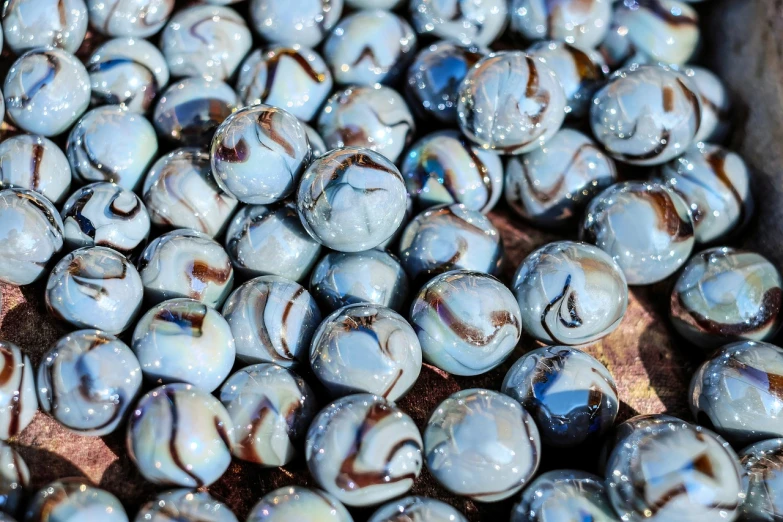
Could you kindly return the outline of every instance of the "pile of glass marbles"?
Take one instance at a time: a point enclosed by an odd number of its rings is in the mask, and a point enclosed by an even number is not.
[[[409,495],[424,466],[447,492],[486,503],[514,498],[511,522],[782,520],[783,512],[783,403],[783,349],[767,343],[781,326],[781,275],[764,256],[729,247],[752,215],[751,172],[741,157],[723,145],[731,129],[729,95],[716,75],[691,63],[701,40],[697,7],[677,0],[216,0],[204,4],[158,0],[7,0],[2,13],[3,45],[12,59],[2,89],[3,136],[0,146],[0,282],[40,288],[49,313],[73,330],[52,346],[35,369],[23,347],[0,340],[0,440],[0,489],[0,522],[108,522],[237,522],[235,514],[206,491],[237,458],[265,467],[285,466],[302,454],[313,484],[260,492],[246,521],[350,522],[356,507],[376,509],[370,521],[466,521],[466,516],[444,501]],[[629,285],[649,285],[671,278],[670,321],[685,343],[705,350],[688,397],[694,419],[645,414],[617,424],[618,388],[608,368],[581,349],[615,331],[626,313]],[[134,511],[86,480],[63,477],[34,493],[29,469],[12,445],[39,408],[75,434],[94,437],[124,430],[130,460],[162,493]],[[497,368],[513,355],[517,358],[498,389],[464,389],[442,401],[422,428],[395,403],[415,386],[424,363],[454,376],[476,376]],[[487,214],[495,207],[564,237],[529,253],[510,282],[498,280],[505,255],[500,233]],[[542,453],[595,442],[603,446],[599,474],[569,469],[537,474]],[[521,355],[522,334],[540,346]]]

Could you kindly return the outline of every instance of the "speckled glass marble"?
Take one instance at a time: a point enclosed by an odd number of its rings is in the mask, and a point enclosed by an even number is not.
[[[700,424],[709,426],[731,442],[738,444],[748,444],[764,439],[783,436],[783,392],[778,385],[783,374],[783,349],[765,342],[742,341],[726,345],[714,354],[698,368],[691,381],[689,399],[691,411]]]
[[[436,367],[455,375],[469,376],[482,374],[500,365],[513,351],[522,333],[519,307],[513,294],[499,281],[493,277],[480,273],[461,270],[444,273],[431,279],[414,298],[410,312],[411,323],[417,334],[425,359]]]
[[[609,430],[614,423],[619,407],[619,400],[614,380],[608,369],[596,359],[579,349],[561,346],[537,348],[527,353],[516,362],[505,376],[501,390],[521,403],[535,419],[543,444],[558,447],[575,447],[589,440],[595,440]]]
[[[214,130],[231,114],[235,111],[239,103],[238,96],[230,86],[220,81],[192,77],[184,79],[169,86],[158,99],[153,116],[153,122],[159,133],[175,143],[190,146],[203,146],[209,143]]]
[[[162,157],[155,162],[147,174],[143,184],[142,194],[152,222],[156,225],[168,228],[190,228],[214,237],[219,235],[224,231],[238,204],[237,200],[221,189],[212,176],[209,153],[197,148],[179,148]]]
[[[143,374],[150,381],[160,384],[187,382],[208,392],[215,390],[228,376],[234,364],[236,351],[231,330],[226,320],[213,308],[192,299],[179,298],[162,302],[145,313],[138,322],[133,332],[132,349],[138,358]]]
[[[410,277],[415,280],[421,278],[428,279],[435,275],[452,270],[461,269],[483,272],[494,275],[498,272],[503,256],[503,247],[500,234],[488,218],[479,212],[470,210],[459,204],[433,207],[416,216],[406,227],[400,239],[399,250],[400,261]]]
[[[110,334],[96,330],[79,330],[59,339],[44,355],[37,371],[37,387],[39,402],[42,410],[50,415],[68,429],[81,435],[102,436],[115,431],[124,418],[127,411],[139,392],[142,384],[142,373],[137,358],[127,345]]]
[[[627,309],[628,295],[626,279],[621,269],[610,256],[595,246],[571,241],[556,241],[535,250],[522,262],[517,270],[511,285],[520,306],[523,330],[529,335],[546,344],[569,345],[581,345],[593,342],[613,332],[619,325]]]
[[[614,161],[589,137],[574,129],[563,128],[541,147],[526,154],[509,158],[506,163],[504,192],[506,201],[517,214],[537,225],[547,227],[559,227],[571,224],[581,213],[588,201],[601,191],[617,181],[617,173]]]
[[[112,182],[131,191],[136,187],[157,153],[158,143],[155,130],[150,122],[143,116],[115,105],[95,108],[83,116],[70,132],[66,146],[66,153],[75,178],[83,183],[102,181]]]
[[[293,202],[285,201],[269,205],[249,205],[242,208],[235,216],[227,229],[225,246],[231,261],[238,273],[246,277],[253,277],[263,275],[275,275],[302,282],[306,278],[322,250],[321,244],[310,236],[303,227]]]
[[[305,122],[312,119],[332,89],[333,82],[330,70],[319,54],[306,47],[294,47],[273,47],[264,51],[259,49],[252,52],[245,60],[239,69],[236,87],[243,105],[265,104],[281,108]]]
[[[409,4],[412,21],[418,33],[457,42],[467,46],[472,44],[486,46],[493,42],[502,32],[506,25],[508,13],[508,6],[506,0],[411,0]]]
[[[271,363],[288,368],[307,360],[311,339],[322,318],[321,313],[313,298],[304,287],[290,280],[277,276],[262,276],[244,283],[231,294],[223,307],[222,312],[231,329],[235,343],[237,358],[246,363]]]
[[[209,493],[202,491],[195,491],[188,489],[176,489],[159,494],[153,499],[141,506],[136,518],[136,522],[238,522],[237,518],[226,505],[212,497]]]
[[[746,492],[746,496],[740,510],[740,519],[751,522],[773,522],[783,518],[783,499],[781,495],[783,491],[783,439],[778,438],[755,443],[745,448],[739,452],[740,463],[743,471],[743,488]]]
[[[446,130],[435,132],[424,137],[414,144],[405,155],[400,170],[415,207],[422,209],[441,204],[462,203],[469,209],[487,213],[493,208],[499,199],[503,190],[503,165],[500,157],[470,142],[457,131]]]
[[[685,266],[673,288],[670,303],[670,315],[675,329],[690,343],[706,349],[718,347],[729,342],[743,339],[761,341],[773,338],[783,323],[781,308],[783,304],[783,283],[779,272],[767,259],[758,254],[725,247],[718,247],[698,253]]]
[[[9,0],[3,7],[2,12],[3,38],[5,45],[18,55],[32,49],[47,47],[56,47],[75,54],[84,40],[88,24],[88,12],[84,0]]]
[[[63,247],[63,223],[56,209],[46,198],[30,190],[13,188],[0,191],[0,230],[4,231],[0,238],[0,282],[19,286],[29,284],[37,280],[46,271],[47,265]]]
[[[388,83],[395,80],[412,56],[416,49],[416,35],[407,21],[395,14],[385,10],[361,10],[344,17],[337,25],[326,39],[323,47],[324,57],[331,68],[336,82],[341,84],[368,85],[383,82]]]
[[[276,43],[288,45],[298,44],[311,47],[317,46],[339,20],[343,10],[343,0],[298,0],[296,9],[292,9],[290,4],[276,0],[250,0],[250,15],[255,29],[265,40]]]
[[[80,478],[65,478],[52,482],[45,486],[34,495],[26,510],[24,520],[28,522],[56,522],[65,521],[94,522],[128,522],[128,517],[121,503],[113,494],[93,486],[88,480]]]
[[[331,151],[313,161],[303,175],[297,191],[297,208],[301,221],[308,233],[326,247],[343,252],[363,251],[377,246],[392,236],[404,219],[407,205],[407,195],[404,181],[398,169],[389,159],[371,150],[351,147]]]
[[[593,474],[574,470],[556,470],[541,474],[524,490],[521,500],[514,508],[511,515],[511,522],[576,522],[579,516],[582,520],[593,522],[616,522],[617,518],[608,500],[603,479]]]
[[[219,396],[234,424],[234,429],[231,433],[232,452],[235,457],[268,467],[280,467],[291,461],[297,452],[296,447],[306,432],[310,422],[317,412],[316,397],[305,381],[293,371],[273,364],[263,363],[246,367],[231,375],[220,389]]]
[[[541,444],[538,431],[531,417],[518,402],[507,396],[494,391],[479,389],[468,389],[457,392],[439,404],[428,421],[424,433],[425,456],[429,471],[443,487],[455,494],[465,496],[480,502],[496,502],[514,495],[532,478],[538,467],[541,454]]]
[[[288,486],[273,491],[263,496],[250,512],[247,522],[281,522],[305,520],[313,519],[322,522],[354,522],[348,511],[336,498],[322,490],[308,488],[301,486]]]
[[[30,484],[30,472],[27,465],[17,451],[7,444],[0,442],[0,511],[8,513],[17,513],[24,500]],[[4,520],[0,516],[0,522],[14,522],[9,518]]]
[[[544,40],[548,39],[566,42],[570,44],[591,48],[601,43],[607,32],[612,16],[612,0],[561,0],[554,4],[547,0],[510,0],[510,30],[526,40]]]
[[[0,189],[15,187],[31,190],[39,193],[55,204],[60,203],[67,195],[71,185],[71,170],[67,158],[60,148],[52,141],[42,136],[23,134],[10,137],[0,143]]]
[[[633,433],[614,449],[608,463],[606,487],[610,502],[621,519],[630,522],[688,520],[704,522],[718,522],[734,519],[744,495],[739,464],[736,454],[727,443],[708,430],[679,421],[660,425],[654,430],[641,430]]]
[[[28,355],[22,352],[19,347],[12,343],[0,340],[0,354],[2,358],[0,365],[0,374],[7,376],[4,380],[0,381],[0,440],[4,441],[17,435],[29,425],[38,409],[38,403],[33,373],[33,367]]]
[[[335,401],[322,410],[313,421],[306,437],[305,454],[310,473],[321,487],[342,502],[350,506],[365,506],[378,504],[399,496],[409,491],[420,472],[422,464],[422,440],[418,429],[412,419],[392,403],[380,397],[368,394],[356,394]]]
[[[151,43],[141,38],[125,37],[107,41],[99,46],[85,64],[90,78],[92,93],[92,101],[94,105],[121,105],[130,111],[144,113],[148,111],[159,93],[165,88],[169,81],[169,71],[165,59],[159,50]]]
[[[170,16],[176,4],[176,0],[87,0],[91,25],[102,34],[113,37],[129,36],[134,37],[150,37],[161,30]]]
[[[725,237],[746,223],[750,218],[753,211],[753,199],[750,190],[750,173],[748,167],[740,156],[718,145],[699,143],[686,150],[683,155],[661,166],[658,176],[660,180],[679,194],[688,203],[694,222],[696,240],[701,243],[709,243]]]
[[[396,257],[382,250],[376,249],[356,253],[330,252],[321,259],[312,271],[309,289],[325,311],[333,311],[346,305],[364,302],[387,307],[399,312],[407,302],[409,286],[408,277]]]
[[[731,98],[722,80],[709,70],[701,67],[689,66],[682,72],[691,79],[701,100],[702,112],[701,124],[694,141],[698,142],[723,143],[731,130],[731,111],[732,107]]]
[[[88,72],[79,60],[68,52],[54,48],[44,48],[29,51],[20,56],[10,68],[4,82],[3,93],[6,111],[13,122],[27,132],[49,137],[64,133],[84,113],[90,103],[90,82]]]
[[[234,275],[230,260],[224,249],[216,242],[204,234],[194,230],[178,229],[160,236],[150,243],[144,250],[137,266],[145,289],[145,297],[155,302],[177,297],[187,297],[198,300],[210,306],[218,306],[225,300],[233,285]]]
[[[657,165],[673,159],[683,153],[694,140],[701,123],[701,101],[694,85],[688,77],[663,66],[634,65],[615,73],[607,84],[596,93],[591,109],[590,124],[595,137],[615,159],[637,165]]]
[[[401,499],[392,501],[382,506],[369,518],[367,522],[398,522],[402,521],[423,522],[467,522],[465,516],[449,504],[431,498],[416,496],[410,496]]]
[[[415,129],[413,117],[402,96],[392,89],[382,85],[350,87],[344,91],[339,91],[330,97],[322,110],[318,119],[318,130],[329,149],[344,147],[364,147],[384,155],[390,161],[396,161],[413,136]]]
[[[492,54],[478,62],[468,73],[462,83],[459,92],[458,115],[460,128],[465,135],[482,147],[500,154],[520,154],[538,148],[555,134],[561,126],[566,114],[565,110],[567,101],[564,90],[555,74],[543,61],[537,60],[521,51],[505,51]]]
[[[217,129],[211,142],[210,155],[213,175],[221,188],[244,203],[253,204],[267,204],[282,200],[293,192],[300,176],[311,156],[309,144],[304,128],[298,119],[284,110],[267,105],[256,105],[242,108],[227,118]]]
[[[611,256],[623,271],[629,285],[645,285],[659,282],[675,272],[686,262],[692,251],[695,242],[693,221],[686,202],[674,191],[658,183],[632,182],[622,182],[609,187],[593,199],[588,205],[581,225],[580,238],[594,244]]]
[[[209,79],[222,81],[231,77],[252,45],[252,36],[243,18],[235,11],[229,7],[197,4],[182,9],[175,13],[161,34],[160,46],[172,76],[202,76]]]
[[[233,426],[230,416],[218,399],[207,392],[188,384],[177,383],[158,387],[143,396],[135,407],[128,423],[127,444],[130,458],[147,481],[160,485],[170,485],[194,488],[212,484],[225,472],[231,462],[230,437]]]

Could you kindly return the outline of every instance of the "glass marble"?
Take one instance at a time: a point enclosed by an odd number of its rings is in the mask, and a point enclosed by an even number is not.
[[[702,112],[701,124],[694,140],[698,142],[723,143],[726,139],[732,127],[731,115],[732,109],[731,96],[721,79],[708,69],[696,66],[689,66],[681,72],[691,79],[701,100]]]
[[[138,267],[145,290],[145,296],[154,303],[177,297],[189,297],[214,307],[219,306],[230,292],[233,285],[234,274],[230,259],[221,245],[204,234],[191,229],[179,229],[164,234],[155,239],[146,247],[141,256]]]
[[[561,0],[555,3],[548,0],[510,0],[510,31],[526,40],[552,40],[561,41],[586,48],[592,48],[604,41],[612,16],[612,0]]]
[[[483,148],[501,154],[515,155],[531,151],[541,146],[559,130],[565,118],[567,102],[565,92],[556,75],[543,61],[537,60],[521,51],[504,51],[491,54],[480,61],[468,72],[459,89],[458,117],[460,128],[465,135]]]
[[[158,387],[144,395],[133,410],[128,424],[127,435],[127,447],[130,458],[147,481],[157,485],[169,485],[193,488],[210,485],[221,477],[231,463],[230,434],[234,427],[230,416],[220,401],[207,392],[188,384],[177,383]]]
[[[334,497],[325,491],[299,486],[288,486],[273,491],[263,496],[250,512],[247,522],[281,522],[307,520],[322,522],[353,522],[352,517],[344,506]]]
[[[396,79],[415,53],[417,40],[413,30],[406,20],[391,12],[379,9],[357,11],[343,18],[326,39],[323,47],[324,57],[332,70],[336,82],[345,85],[372,85],[376,83],[390,83]]]
[[[81,435],[98,436],[106,435],[116,430],[139,393],[143,381],[139,362],[129,347],[114,336],[98,330],[79,330],[59,339],[44,355],[37,371],[37,390],[41,409],[68,429]]]
[[[516,400],[495,391],[479,389],[467,389],[455,393],[439,404],[428,420],[424,433],[425,456],[429,471],[441,485],[454,494],[464,496],[479,502],[497,502],[516,494],[534,475],[539,465],[541,453],[541,442],[538,431],[532,418]]]
[[[78,328],[95,328],[110,334],[118,335],[130,327],[140,310],[144,291],[141,279],[135,267],[121,254],[107,247],[95,246],[77,249],[63,257],[54,267],[47,282],[45,294],[46,307],[53,316]]]
[[[517,270],[511,285],[520,307],[522,328],[529,335],[545,344],[566,345],[582,345],[593,342],[613,332],[623,319],[628,303],[628,290],[625,276],[615,261],[606,253],[593,245],[569,241],[556,241],[537,249],[524,259]]]
[[[302,123],[310,144],[312,157],[313,159],[321,156],[327,152],[328,150],[323,139],[315,129],[306,123]]]
[[[4,231],[0,237],[0,282],[20,286],[32,283],[43,275],[49,262],[59,253],[63,246],[63,223],[55,208],[46,198],[30,190],[13,188],[0,191],[0,230]]]
[[[743,488],[746,492],[746,496],[740,511],[740,519],[747,522],[773,522],[783,518],[783,470],[783,439],[778,438],[755,443],[738,452],[743,473]]]
[[[93,486],[88,480],[80,478],[64,478],[50,483],[37,492],[33,497],[26,511],[24,520],[28,522],[58,522],[62,521],[97,522],[128,522],[128,517],[121,503],[113,494]]]
[[[617,172],[614,161],[589,137],[574,129],[563,128],[541,147],[526,154],[509,158],[506,163],[504,195],[509,206],[520,216],[539,226],[554,228],[572,224],[581,214],[588,201],[600,192],[617,181]]]
[[[250,14],[255,30],[267,41],[278,44],[289,45],[299,44],[303,46],[314,47],[328,34],[341,17],[343,9],[343,0],[297,0],[295,10],[286,0],[250,0]]]
[[[0,513],[4,512],[14,514],[18,512],[20,507],[25,499],[30,483],[30,472],[28,467],[18,452],[5,443],[0,442]],[[5,520],[0,515],[0,522],[13,522],[12,518]]]
[[[607,472],[608,460],[613,450],[623,444],[626,439],[635,433],[641,432],[650,433],[660,430],[666,430],[677,424],[688,424],[684,421],[671,415],[661,414],[645,414],[641,415],[637,415],[615,426],[613,430],[608,433],[599,452],[598,459],[598,469],[604,477]]]
[[[387,9],[391,10],[401,4],[403,0],[346,0],[346,4],[357,9],[368,9],[372,8],[381,9]]]
[[[783,286],[780,273],[767,259],[758,254],[725,247],[717,247],[696,254],[685,266],[673,288],[670,303],[670,315],[675,329],[690,343],[706,349],[716,348],[731,341],[746,340],[764,341],[773,338],[783,323],[781,308],[783,304]]]
[[[596,93],[590,113],[590,124],[594,135],[612,157],[630,164],[647,166],[662,164],[682,154],[693,143],[701,121],[701,102],[695,87],[686,76],[662,66],[634,65],[614,74],[608,84]]]
[[[499,232],[487,217],[477,211],[470,210],[460,204],[435,206],[417,215],[406,227],[400,239],[399,250],[400,261],[408,274],[413,280],[427,280],[435,275],[457,269],[464,269],[496,275],[499,271],[503,256],[503,245]]]
[[[0,143],[0,189],[15,187],[31,190],[39,193],[55,204],[60,203],[66,197],[71,186],[72,174],[67,158],[60,148],[52,141],[42,136],[21,134],[6,139]]]
[[[464,45],[477,45],[488,46],[500,35],[506,26],[508,14],[507,0],[411,0],[409,6],[413,24],[419,34],[428,35],[447,40],[451,40]]]
[[[102,34],[112,37],[149,37],[159,32],[167,22],[176,4],[176,0],[87,0],[91,25]]]
[[[195,491],[188,489],[177,489],[161,493],[141,507],[134,521],[139,522],[238,522],[237,518],[225,504],[217,500],[205,491]]]
[[[510,522],[573,522],[579,520],[594,522],[614,522],[618,520],[608,500],[603,479],[593,474],[574,470],[556,470],[541,474],[524,490],[521,500],[512,510]]]
[[[367,522],[401,522],[405,521],[416,522],[467,522],[465,516],[449,504],[434,499],[417,496],[410,496],[401,499],[392,501],[382,506],[369,518]]]
[[[334,397],[366,392],[380,396],[391,401],[395,401],[405,395],[415,383],[420,373],[422,364],[422,350],[415,332],[403,317],[389,308],[367,303],[357,303],[340,308],[325,318],[313,335],[309,355],[310,365],[315,375]]]
[[[411,107],[424,119],[435,116],[441,123],[453,124],[457,123],[458,87],[468,72],[486,53],[482,48],[474,46],[464,46],[446,41],[440,41],[422,49],[408,68],[405,86],[405,93]]]
[[[231,434],[232,452],[235,457],[267,467],[277,467],[285,465],[293,459],[297,452],[296,448],[306,432],[310,422],[318,411],[315,394],[303,379],[291,370],[270,363],[262,363],[243,368],[230,376],[220,389],[219,398],[225,407],[235,426]]]
[[[605,189],[588,204],[581,226],[580,238],[597,246],[611,256],[623,271],[629,285],[646,285],[658,282],[673,274],[686,262],[692,252],[695,241],[693,220],[686,202],[676,193],[667,187],[658,183],[634,182],[622,182]]]
[[[49,137],[58,135],[69,129],[86,110],[90,102],[90,82],[88,72],[79,60],[68,52],[54,48],[39,48],[24,53],[13,63],[6,76],[3,89],[6,111],[11,120],[24,131]]]
[[[210,80],[224,81],[232,76],[246,54],[250,51],[252,44],[252,36],[243,18],[235,11],[229,7],[198,4],[183,8],[175,13],[161,34],[160,46],[172,76],[177,77],[204,77]]]
[[[487,213],[495,206],[503,190],[503,164],[499,156],[485,150],[469,141],[457,131],[446,130],[432,133],[422,138],[410,148],[404,157],[400,169],[413,202],[418,209],[423,209],[441,204],[461,203],[468,209]]]
[[[322,246],[306,232],[300,220],[294,202],[284,201],[270,205],[249,205],[240,209],[227,229],[225,246],[232,263],[238,273],[245,277],[254,277],[264,275],[275,275],[296,281],[305,281],[321,252]]]
[[[235,341],[237,358],[246,363],[271,363],[288,368],[295,366],[300,362],[307,362],[311,339],[322,318],[321,313],[315,301],[305,288],[293,281],[277,276],[262,276],[251,280],[238,287],[229,297],[223,307],[222,314],[230,326]]]
[[[685,63],[694,55],[700,40],[699,19],[695,9],[686,3],[676,0],[628,0],[615,3],[608,32],[599,48],[612,68],[631,63],[653,63],[657,62],[676,65]]]
[[[519,401],[535,420],[543,443],[550,446],[570,448],[598,438],[607,432],[613,425],[619,409],[619,401],[615,381],[607,368],[592,356],[575,348],[559,346],[534,349],[527,353],[514,364],[504,378],[501,391]]]
[[[93,109],[83,116],[70,132],[66,146],[66,152],[74,177],[82,183],[101,181],[108,181],[130,190],[134,190],[157,154],[158,142],[154,127],[143,115],[128,111],[118,105],[100,107]]]
[[[364,302],[390,308],[398,312],[407,304],[409,284],[407,275],[396,257],[382,250],[376,249],[356,253],[329,252],[320,260],[313,270],[310,279],[309,287],[313,295],[325,311],[334,311],[346,305]]]
[[[209,153],[194,147],[177,149],[158,159],[149,170],[143,183],[142,194],[152,222],[156,225],[167,228],[190,228],[206,234],[211,237],[219,236],[226,228],[239,203],[236,199],[220,188],[212,175]]]
[[[88,27],[88,11],[84,0],[9,0],[3,5],[2,14],[3,38],[5,45],[18,55],[30,50],[43,47],[56,47],[75,54],[83,42]]]
[[[339,399],[322,410],[313,421],[306,437],[305,452],[309,470],[318,485],[342,502],[350,506],[366,506],[379,504],[404,494],[410,490],[421,469],[422,463],[422,440],[418,429],[412,419],[392,403],[380,397],[368,394],[358,394]]]
[[[259,49],[255,50],[244,60],[238,73],[236,88],[243,106],[265,104],[281,108],[305,122],[311,120],[332,90],[333,82],[331,71],[319,54],[309,48],[297,46],[291,47],[276,46],[263,51]]]
[[[452,375],[469,376],[482,374],[500,365],[513,351],[522,334],[520,310],[514,295],[500,281],[486,274],[461,270],[457,270],[436,276],[425,285],[414,298],[410,312],[411,323],[417,334],[425,360]]]
[[[32,364],[27,354],[22,352],[19,347],[12,343],[0,339],[0,354],[2,358],[0,365],[0,373],[9,376],[0,383],[0,440],[4,441],[19,434],[29,425],[38,409],[38,404]]]
[[[783,374],[783,349],[769,343],[750,341],[739,341],[725,346],[714,354],[698,368],[692,379],[688,398],[691,411],[699,423],[713,429],[732,443],[742,445],[770,438],[783,436],[783,391],[778,385]]]
[[[159,384],[186,382],[208,392],[214,391],[228,376],[234,364],[236,351],[231,329],[226,320],[212,307],[191,299],[178,298],[162,302],[145,313],[138,322],[134,330],[131,346],[139,361],[143,375],[147,380]]]
[[[136,194],[113,183],[101,182],[84,186],[76,191],[66,200],[61,213],[61,217],[64,224],[64,236],[66,244],[70,249],[95,246],[108,247],[131,259],[135,259],[140,254],[146,243],[150,230],[150,217],[145,205]]]
[[[225,120],[217,129],[211,142],[210,155],[213,176],[221,188],[244,203],[253,204],[267,204],[282,200],[293,192],[300,177],[311,157],[310,147],[304,128],[299,120],[287,111],[267,105],[255,105],[240,109]]]
[[[717,522],[735,519],[744,494],[739,463],[736,454],[726,442],[707,429],[681,422],[665,423],[654,430],[634,432],[615,448],[610,457],[607,471],[606,490],[613,508],[622,520],[632,522],[692,521]]]
[[[407,195],[404,181],[398,169],[389,159],[369,149],[348,147],[330,151],[312,162],[303,175],[297,191],[297,210],[305,230],[315,239],[328,248],[344,252],[355,252],[374,248],[393,235],[405,217],[407,202]]]
[[[696,240],[700,243],[709,243],[723,238],[740,228],[749,220],[753,211],[753,200],[750,188],[750,172],[743,159],[738,155],[719,145],[700,143],[687,149],[683,155],[661,166],[658,175],[658,179],[680,195],[688,203],[694,222]]]
[[[125,37],[107,41],[99,46],[85,64],[90,78],[92,94],[92,104],[97,105],[120,105],[133,112],[146,113],[152,106],[156,98],[169,82],[169,71],[165,59],[159,50],[151,43],[141,38]]]
[[[344,147],[359,147],[368,148],[385,156],[390,161],[395,162],[412,138],[415,129],[413,117],[402,96],[392,89],[382,85],[350,87],[344,91],[339,91],[330,97],[322,110],[318,119],[318,130],[329,149]]]
[[[215,129],[230,115],[234,112],[239,104],[238,96],[230,86],[220,81],[210,81],[203,78],[187,78],[169,86],[158,99],[153,116],[153,123],[160,134],[177,144],[188,146],[203,146],[209,144]]]
[[[525,51],[531,56],[544,62],[556,75],[564,89],[567,115],[576,118],[581,118],[588,113],[592,97],[596,90],[604,84],[609,70],[600,54],[589,48],[556,41],[542,41],[534,44]]]

